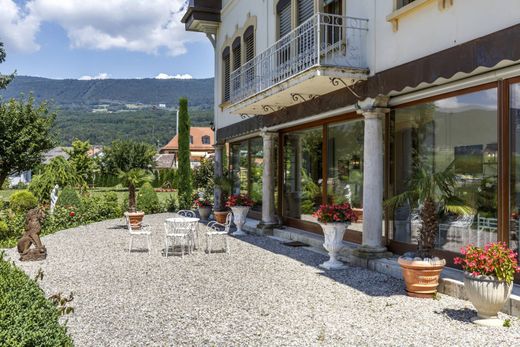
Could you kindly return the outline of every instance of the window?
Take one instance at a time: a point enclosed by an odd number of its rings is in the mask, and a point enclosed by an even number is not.
[[[223,74],[223,102],[229,101],[230,99],[230,75],[231,69],[230,52],[230,48],[226,47],[223,52],[222,58],[223,60],[222,72]]]
[[[472,215],[441,213],[435,248],[458,253],[461,247],[471,243],[477,246],[483,246],[487,243],[497,241],[497,221],[498,161],[497,90],[495,88],[396,109],[393,118],[394,193],[398,194],[408,190],[408,183],[417,169],[433,173],[446,171],[452,173],[455,179],[454,194],[475,211]],[[420,229],[419,209],[415,206],[401,206],[395,209],[393,217],[393,239],[404,243],[415,243]]]
[[[280,38],[286,35],[290,32],[292,28],[291,15],[291,0],[280,0],[277,5],[278,19],[278,37]]]
[[[397,0],[396,5],[396,9],[399,9],[413,2],[415,0]]]
[[[298,25],[300,25],[312,16],[314,12],[314,1],[312,0],[297,0]]]
[[[202,136],[202,144],[210,144],[210,137],[206,135],[204,136]]]
[[[232,70],[234,71],[240,68],[241,66],[241,39],[242,38],[238,37],[233,41],[232,48],[232,53],[233,65]],[[232,87],[234,91],[238,90],[240,87],[240,79],[238,78],[234,78],[232,82]]]
[[[245,57],[245,61],[247,62],[253,59],[255,55],[255,47],[254,32],[254,28],[255,27],[251,26],[246,29],[244,35]]]
[[[520,83],[510,85],[510,127],[511,131],[510,138],[511,155],[510,164],[511,165],[510,170],[511,175],[510,182],[510,209],[509,214],[510,218],[509,227],[509,235],[510,247],[517,252],[520,250]]]
[[[190,136],[190,144],[193,144],[193,136]]]

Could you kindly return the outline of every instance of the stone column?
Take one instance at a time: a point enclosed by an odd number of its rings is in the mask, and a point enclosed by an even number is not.
[[[379,97],[375,99],[369,99],[358,103],[358,112],[364,116],[364,144],[363,199],[363,222],[362,245],[358,250],[357,255],[365,258],[374,258],[381,257],[386,255],[386,248],[383,243],[382,235],[383,215],[384,168],[383,160],[384,156],[383,125],[384,115],[390,111],[386,108],[388,97]]]
[[[215,148],[214,167],[214,177],[223,177],[223,156],[224,144],[215,144],[213,147]],[[216,185],[214,188],[214,210],[217,211],[221,210],[223,207],[221,205],[222,189]]]
[[[262,220],[258,227],[265,233],[270,233],[277,224],[277,219],[275,213],[275,197],[274,192],[276,187],[274,183],[275,181],[275,144],[278,134],[274,132],[269,132],[264,130],[260,133],[263,139],[263,166],[262,189]]]

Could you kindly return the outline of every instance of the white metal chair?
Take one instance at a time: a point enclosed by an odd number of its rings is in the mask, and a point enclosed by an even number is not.
[[[133,239],[134,236],[145,236],[147,241],[148,254],[149,253],[151,253],[151,232],[148,225],[143,225],[138,229],[133,229],[129,220],[128,217],[125,217],[128,230],[130,236],[129,245],[129,253],[132,251]]]
[[[192,218],[196,218],[196,212],[192,210],[179,210],[177,213],[179,216]]]
[[[229,248],[229,239],[227,236],[230,231],[230,228],[232,223],[233,217],[232,213],[228,213],[225,224],[217,223],[219,222],[213,221],[209,222],[207,226],[206,236],[207,244],[206,246],[208,254],[211,254],[213,238],[219,236],[223,237],[225,242],[225,247],[227,255],[230,253]]]
[[[198,222],[179,219],[180,220],[168,221],[164,222],[165,230],[165,253],[166,257],[168,257],[170,245],[169,243],[169,239],[172,239],[172,246],[174,249],[178,239],[181,250],[181,257],[185,256],[184,255],[184,249],[187,245],[188,249],[188,254],[191,254],[192,252],[194,242],[194,235]]]

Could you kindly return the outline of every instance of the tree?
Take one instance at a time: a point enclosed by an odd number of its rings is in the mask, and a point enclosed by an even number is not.
[[[181,98],[179,102],[179,122],[178,126],[179,130],[178,137],[178,169],[179,185],[178,189],[179,193],[179,204],[181,209],[189,209],[192,205],[192,183],[190,157],[190,122],[188,112],[188,100],[185,98]]]
[[[128,171],[120,171],[119,176],[121,180],[123,185],[127,186],[129,191],[129,212],[136,212],[136,187],[138,187],[153,180],[153,176],[143,169],[135,168]]]
[[[0,74],[0,89],[4,89],[11,81],[14,77],[14,73],[10,75],[4,75]],[[0,63],[1,63],[5,61],[6,55],[5,51],[3,47],[3,43],[1,41],[0,44]]]
[[[154,146],[146,143],[127,140],[116,140],[108,147],[104,148],[105,156],[102,162],[102,167],[104,172],[118,175],[120,171],[128,172],[132,169],[140,169],[149,170],[153,165],[153,158],[156,154],[156,150]]]
[[[66,153],[70,155],[68,160],[76,171],[77,174],[82,177],[85,182],[91,182],[94,172],[97,166],[95,160],[88,155],[91,146],[90,145],[89,141],[82,141],[77,139],[72,142],[72,149],[65,149]]]
[[[50,200],[50,194],[56,183],[60,188],[69,187],[75,187],[84,188],[86,184],[82,177],[77,174],[73,166],[65,159],[61,156],[59,156],[50,160],[49,164],[45,165],[41,173],[41,174],[34,176],[29,186],[29,190],[42,202],[46,202]]]
[[[6,103],[0,103],[0,188],[8,176],[17,173],[31,169],[42,161],[43,157],[43,153],[51,149],[56,145],[54,139],[51,135],[51,129],[54,123],[55,114],[49,112],[45,101],[35,108],[34,103],[34,98],[31,96],[27,101],[11,99]]]

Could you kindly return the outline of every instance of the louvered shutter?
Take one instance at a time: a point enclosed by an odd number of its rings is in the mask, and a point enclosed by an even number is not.
[[[312,16],[314,12],[314,1],[312,0],[298,0],[297,4],[298,14],[298,25],[300,25]]]
[[[291,19],[291,2],[289,1],[280,0],[279,4],[278,5],[278,18],[279,24],[278,22],[279,30],[279,36],[280,38],[286,35],[290,32],[292,28]]]
[[[233,61],[233,71],[241,67],[241,38],[237,37],[234,41],[232,45]]]
[[[254,36],[254,28],[255,27],[251,26],[245,31],[244,35],[245,55],[245,62],[249,61],[253,59],[255,55]]]
[[[228,46],[223,52],[223,100],[224,102],[229,100],[230,98],[230,74],[231,70],[230,61],[230,50]]]

